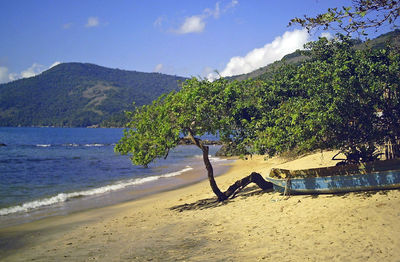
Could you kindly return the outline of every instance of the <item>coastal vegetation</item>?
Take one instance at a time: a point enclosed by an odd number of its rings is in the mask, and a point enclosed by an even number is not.
[[[219,189],[214,179],[213,170],[208,157],[208,147],[198,138],[205,134],[218,135],[225,144],[234,144],[236,148],[248,154],[266,154],[270,156],[287,152],[303,153],[319,149],[340,149],[347,153],[351,161],[360,162],[370,161],[376,158],[375,150],[378,145],[391,144],[390,150],[385,153],[387,158],[399,157],[400,117],[400,54],[398,46],[387,46],[382,49],[353,49],[355,42],[342,34],[333,39],[322,38],[307,44],[303,53],[308,58],[299,65],[288,64],[278,67],[270,78],[240,81],[230,81],[221,78],[213,82],[193,78],[184,82],[181,90],[161,97],[149,105],[138,107],[128,114],[130,121],[122,139],[116,147],[116,151],[125,154],[130,154],[133,164],[146,165],[160,157],[167,157],[170,149],[176,147],[182,134],[190,138],[202,151],[211,187],[219,200],[224,200],[234,195],[249,183],[254,182],[264,189],[270,185],[258,174],[254,173],[236,182],[224,192]]]
[[[303,19],[295,18],[289,24],[298,23],[310,30],[321,25],[326,29],[335,23],[348,35],[338,34],[331,41],[324,37],[305,45],[305,51],[297,51],[287,58],[306,57],[290,64],[280,64],[267,70],[268,77],[259,77],[254,80],[230,81],[219,79],[213,82],[193,78],[185,82],[181,90],[159,98],[150,105],[137,108],[128,114],[130,121],[122,138],[115,149],[122,154],[131,154],[132,163],[146,166],[159,157],[167,157],[169,150],[177,145],[181,134],[189,138],[201,149],[211,188],[220,201],[227,199],[252,182],[264,189],[270,186],[259,174],[254,172],[242,179],[237,181],[224,192],[220,190],[215,181],[212,167],[208,157],[208,147],[198,138],[206,133],[218,135],[224,143],[232,145],[240,151],[250,154],[266,154],[270,156],[287,152],[308,152],[319,149],[339,149],[345,153],[347,163],[369,162],[377,159],[379,155],[376,151],[378,146],[384,145],[386,159],[400,158],[400,51],[397,42],[385,46],[381,49],[374,49],[370,47],[354,48],[360,42],[349,37],[351,33],[360,30],[363,35],[366,28],[377,28],[386,24],[393,24],[399,16],[399,5],[398,1],[354,0],[353,7],[334,8],[314,18],[307,17]],[[376,16],[371,18],[371,13]]]

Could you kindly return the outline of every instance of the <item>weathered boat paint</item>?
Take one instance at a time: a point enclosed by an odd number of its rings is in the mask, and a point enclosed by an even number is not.
[[[315,194],[334,193],[347,192],[360,191],[379,190],[400,188],[400,167],[395,170],[389,170],[379,171],[361,174],[339,175],[330,176],[312,177],[312,176],[296,178],[297,177],[278,178],[266,177],[266,180],[272,183],[275,191],[284,192],[286,187],[287,192],[291,194]]]

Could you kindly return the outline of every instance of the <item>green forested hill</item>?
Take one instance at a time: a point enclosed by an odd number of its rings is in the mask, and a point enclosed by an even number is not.
[[[138,105],[147,104],[162,94],[178,89],[179,83],[186,78],[155,73],[146,73],[107,68],[92,64],[76,63],[62,63],[34,77],[23,79],[0,85],[0,126],[86,126],[97,125],[106,122],[112,124],[113,120],[118,122],[124,110],[131,109],[133,101]]]

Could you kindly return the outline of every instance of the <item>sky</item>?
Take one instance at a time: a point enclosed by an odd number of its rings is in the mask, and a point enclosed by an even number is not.
[[[306,42],[318,39],[319,36],[332,36],[336,32],[316,31],[309,34],[299,26],[287,27],[290,19],[305,15],[312,16],[325,11],[330,7],[351,6],[351,0],[187,0],[52,0],[0,0],[1,15],[0,20],[0,83],[36,75],[60,63],[69,62],[78,62],[91,63],[106,67],[145,72],[155,72],[188,77],[215,77],[215,71],[224,76],[247,73],[280,59],[285,55],[303,47]],[[389,31],[391,29],[383,29],[369,37]]]

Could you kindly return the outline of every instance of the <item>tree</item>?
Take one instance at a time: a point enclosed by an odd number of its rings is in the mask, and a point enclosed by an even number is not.
[[[373,55],[365,53],[360,61],[363,65],[357,68],[358,71],[368,72],[371,74],[358,74],[357,80],[361,86],[370,85],[364,89],[374,93],[373,101],[369,101],[370,104],[374,104],[376,110],[373,115],[380,114],[382,115],[374,121],[373,127],[378,127],[379,135],[374,137],[384,138],[385,144],[385,152],[386,158],[390,158],[400,157],[400,137],[398,125],[400,125],[398,112],[399,104],[399,95],[398,72],[392,69],[398,70],[398,61],[394,61],[399,52],[398,48],[383,49],[380,54],[372,51]],[[314,28],[322,28],[326,30],[329,28],[338,29],[345,32],[349,35],[355,32],[366,35],[366,30],[374,28],[376,32],[381,26],[390,25],[394,28],[398,27],[396,22],[400,15],[400,1],[396,0],[352,0],[353,7],[329,8],[326,12],[310,18],[306,14],[303,19],[296,17],[289,22],[289,26],[295,24],[299,24],[310,32]],[[357,122],[351,121],[350,127],[357,126]],[[350,75],[350,79],[356,79],[356,75]],[[383,60],[376,60],[380,57]]]
[[[339,29],[349,34],[356,32],[366,35],[365,30],[372,28],[376,30],[383,25],[390,24],[396,27],[395,23],[400,14],[400,1],[396,0],[352,0],[353,7],[329,8],[326,13],[319,14],[314,17],[309,17],[305,15],[304,18],[295,18],[290,21],[288,25],[298,24],[310,31],[314,28],[319,28],[321,27],[325,30],[329,28]]]
[[[364,162],[376,159],[374,152],[375,145],[381,145],[388,141],[395,145],[389,158],[399,156],[397,147],[399,135],[400,120],[399,115],[400,106],[399,101],[399,71],[398,49],[388,47],[381,50],[373,50],[369,49],[359,50],[353,48],[353,41],[347,37],[341,35],[330,41],[325,38],[307,44],[305,54],[309,56],[309,60],[298,66],[289,65],[279,68],[265,84],[263,94],[260,99],[260,103],[256,107],[262,117],[246,126],[253,132],[252,143],[252,151],[272,155],[292,151],[303,153],[318,149],[327,149],[338,148],[344,150],[352,160]]]
[[[242,93],[238,82],[229,82],[223,79],[217,80],[212,83],[206,80],[198,80],[194,78],[184,82],[181,90],[155,100],[152,104],[139,107],[133,112],[129,113],[130,122],[120,142],[116,145],[115,150],[123,154],[131,154],[131,159],[134,164],[145,166],[159,157],[167,157],[169,150],[177,146],[180,139],[180,134],[187,136],[201,150],[209,181],[212,190],[220,202],[233,196],[244,187],[253,182],[263,189],[271,188],[271,184],[263,179],[261,175],[255,172],[231,185],[226,191],[222,192],[219,188],[214,178],[213,168],[209,160],[209,148],[203,143],[199,137],[205,134],[219,134],[223,141],[243,141],[244,133],[239,131],[244,112],[234,106],[236,102]]]
[[[306,53],[310,58],[301,65],[286,65],[277,69],[271,77],[265,80],[231,81],[220,79],[213,82],[193,78],[185,82],[180,90],[159,98],[150,105],[143,106],[128,114],[130,122],[121,140],[116,147],[116,151],[125,154],[130,154],[133,164],[146,165],[160,157],[167,157],[170,149],[176,147],[182,135],[186,136],[203,152],[203,158],[211,188],[220,202],[227,199],[252,182],[256,183],[262,189],[270,188],[270,184],[255,172],[231,185],[226,191],[221,191],[215,182],[213,169],[208,157],[208,147],[198,138],[205,134],[218,134],[223,142],[232,143],[245,152],[274,155],[289,151],[306,152],[317,149],[339,148],[345,150],[353,161],[367,162],[375,159],[374,147],[388,141],[397,146],[400,135],[400,55],[399,49],[387,47],[381,50],[364,49],[358,50],[353,48],[354,41],[343,35],[329,41],[325,37],[306,45]],[[394,146],[391,154],[393,158],[399,156],[399,147]]]

